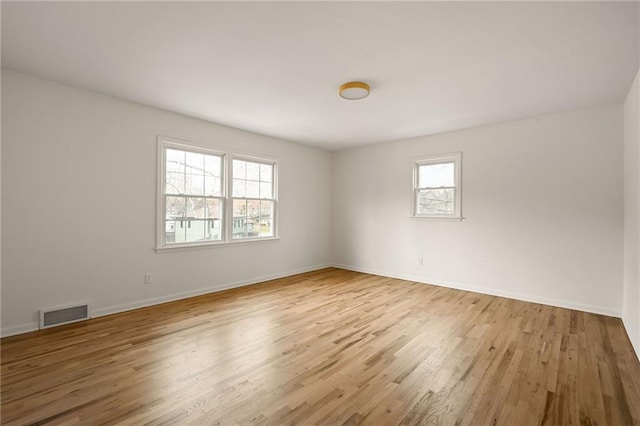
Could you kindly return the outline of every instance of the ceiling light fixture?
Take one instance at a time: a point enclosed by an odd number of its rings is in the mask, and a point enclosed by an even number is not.
[[[353,81],[355,82],[348,82],[341,85],[339,89],[339,94],[343,99],[352,100],[359,100],[367,97],[370,92],[370,88],[368,84],[361,82]]]

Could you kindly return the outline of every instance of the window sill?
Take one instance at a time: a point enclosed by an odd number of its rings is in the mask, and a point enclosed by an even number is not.
[[[465,219],[464,217],[458,216],[419,216],[413,215],[408,217],[411,219],[423,220],[436,221],[461,221]]]
[[[169,246],[156,247],[155,249],[157,253],[164,252],[168,252],[188,250],[207,249],[217,247],[224,247],[249,244],[255,244],[279,241],[280,237],[264,237],[262,238],[251,238],[228,241],[213,242],[209,243],[192,244],[188,244]]]

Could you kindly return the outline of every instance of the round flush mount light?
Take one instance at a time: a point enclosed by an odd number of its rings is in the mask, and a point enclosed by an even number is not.
[[[339,89],[339,94],[343,99],[352,100],[359,100],[367,97],[370,92],[370,88],[368,84],[361,82],[353,81],[355,82],[348,82],[341,85]]]

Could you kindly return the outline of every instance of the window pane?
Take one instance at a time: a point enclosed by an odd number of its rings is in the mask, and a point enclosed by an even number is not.
[[[260,204],[259,232],[259,236],[273,236],[273,201],[266,201],[262,200]]]
[[[213,219],[220,220],[222,217],[222,208],[221,204],[222,204],[220,199],[207,199],[205,205],[205,210],[204,217],[209,219]]]
[[[165,226],[165,239],[166,243],[180,243],[195,242],[209,240],[220,240],[222,236],[221,211],[221,201],[217,199],[208,199],[193,197],[167,197],[167,212]]]
[[[172,194],[202,195],[219,196],[222,194],[221,169],[222,157],[214,155],[209,155],[173,149],[166,149],[166,160],[165,193]]]
[[[182,197],[166,197],[165,215],[166,219],[165,226],[165,242],[168,243],[183,242],[186,236],[183,217],[186,215],[186,198]]]
[[[233,179],[233,197],[245,197],[246,193],[246,182],[245,180],[237,179]]]
[[[205,240],[205,231],[206,225],[208,221],[201,220],[190,218],[188,218],[183,220],[176,223],[179,232],[176,233],[176,243],[192,242],[196,242]]]
[[[189,197],[187,200],[187,212],[186,216],[189,218],[205,218],[205,199],[201,198]]]
[[[205,155],[204,162],[205,160],[205,175],[210,176],[220,177],[221,173],[221,157],[209,155]]]
[[[245,238],[247,235],[247,200],[239,200],[233,199],[233,217],[232,219],[233,223],[232,238]]]
[[[186,198],[182,197],[176,197],[166,196],[166,219],[181,218],[186,217]]]
[[[233,160],[233,177],[239,179],[245,179],[246,177],[246,162],[239,160]]]
[[[204,174],[204,155],[202,154],[190,152],[186,152],[186,173],[197,174]]]
[[[246,162],[246,178],[249,180],[253,180],[258,181],[260,178],[260,163]]]
[[[171,194],[185,194],[185,176],[183,173],[171,172],[167,172],[166,177],[166,183],[165,192]]]
[[[176,229],[177,221],[175,220],[166,220],[165,223],[165,243],[175,243],[176,239]]]
[[[188,219],[176,219],[172,222],[172,226],[174,229],[173,243],[180,243],[198,241],[196,240],[201,239],[202,235],[197,235],[194,237],[191,225],[192,221]],[[169,238],[167,235],[167,242],[169,242]],[[198,231],[194,227],[193,231]]]
[[[419,179],[418,186],[422,188],[429,187],[450,187],[454,186],[454,163],[445,163],[443,164],[437,164],[423,165],[419,166]]]
[[[417,200],[417,214],[449,215],[453,215],[455,211],[454,200],[454,189],[435,189],[431,190],[422,190],[418,191]]]
[[[185,174],[185,188],[186,194],[191,195],[204,195],[204,176],[201,174]]]
[[[244,217],[247,215],[247,211],[246,200],[242,200],[234,199],[233,202],[233,216],[236,217]]]
[[[272,184],[269,182],[261,182],[260,185],[260,198],[266,198],[268,199],[273,198],[272,193]]]
[[[221,240],[222,236],[222,229],[220,220],[209,220],[205,222],[205,240]]]
[[[234,207],[233,228],[232,238],[236,239],[257,237],[262,235],[261,224],[261,201],[257,200],[233,200]],[[267,213],[263,221],[267,227],[263,230],[266,236],[272,235],[270,215],[271,206],[264,206],[263,208]]]
[[[204,195],[211,196],[221,196],[221,179],[217,177],[204,176]]]
[[[260,201],[254,200],[247,200],[247,237],[255,237],[259,236],[259,232],[260,230],[259,226],[260,212]]]
[[[206,202],[205,219],[207,217],[205,233],[206,231],[205,239],[212,240],[220,240],[222,236],[222,205],[221,200],[217,199],[207,199]]]
[[[166,149],[166,171],[176,172],[180,172],[184,173],[185,161],[185,152],[171,149]]]
[[[260,164],[260,180],[263,182],[272,182],[273,168],[273,166],[271,165],[264,164]]]
[[[260,196],[259,190],[260,190],[259,182],[255,181],[251,181],[249,180],[247,181],[246,182],[246,197],[251,198],[259,198]]]

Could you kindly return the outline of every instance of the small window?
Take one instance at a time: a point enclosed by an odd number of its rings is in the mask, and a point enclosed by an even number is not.
[[[241,239],[267,237],[273,237],[275,233],[275,207],[276,202],[274,186],[275,178],[275,164],[271,162],[266,162],[252,159],[234,158],[232,162],[232,182],[233,224],[232,239]]]
[[[413,168],[413,175],[412,216],[428,218],[444,218],[461,219],[461,183],[460,179],[461,153],[427,157],[414,161]]]

